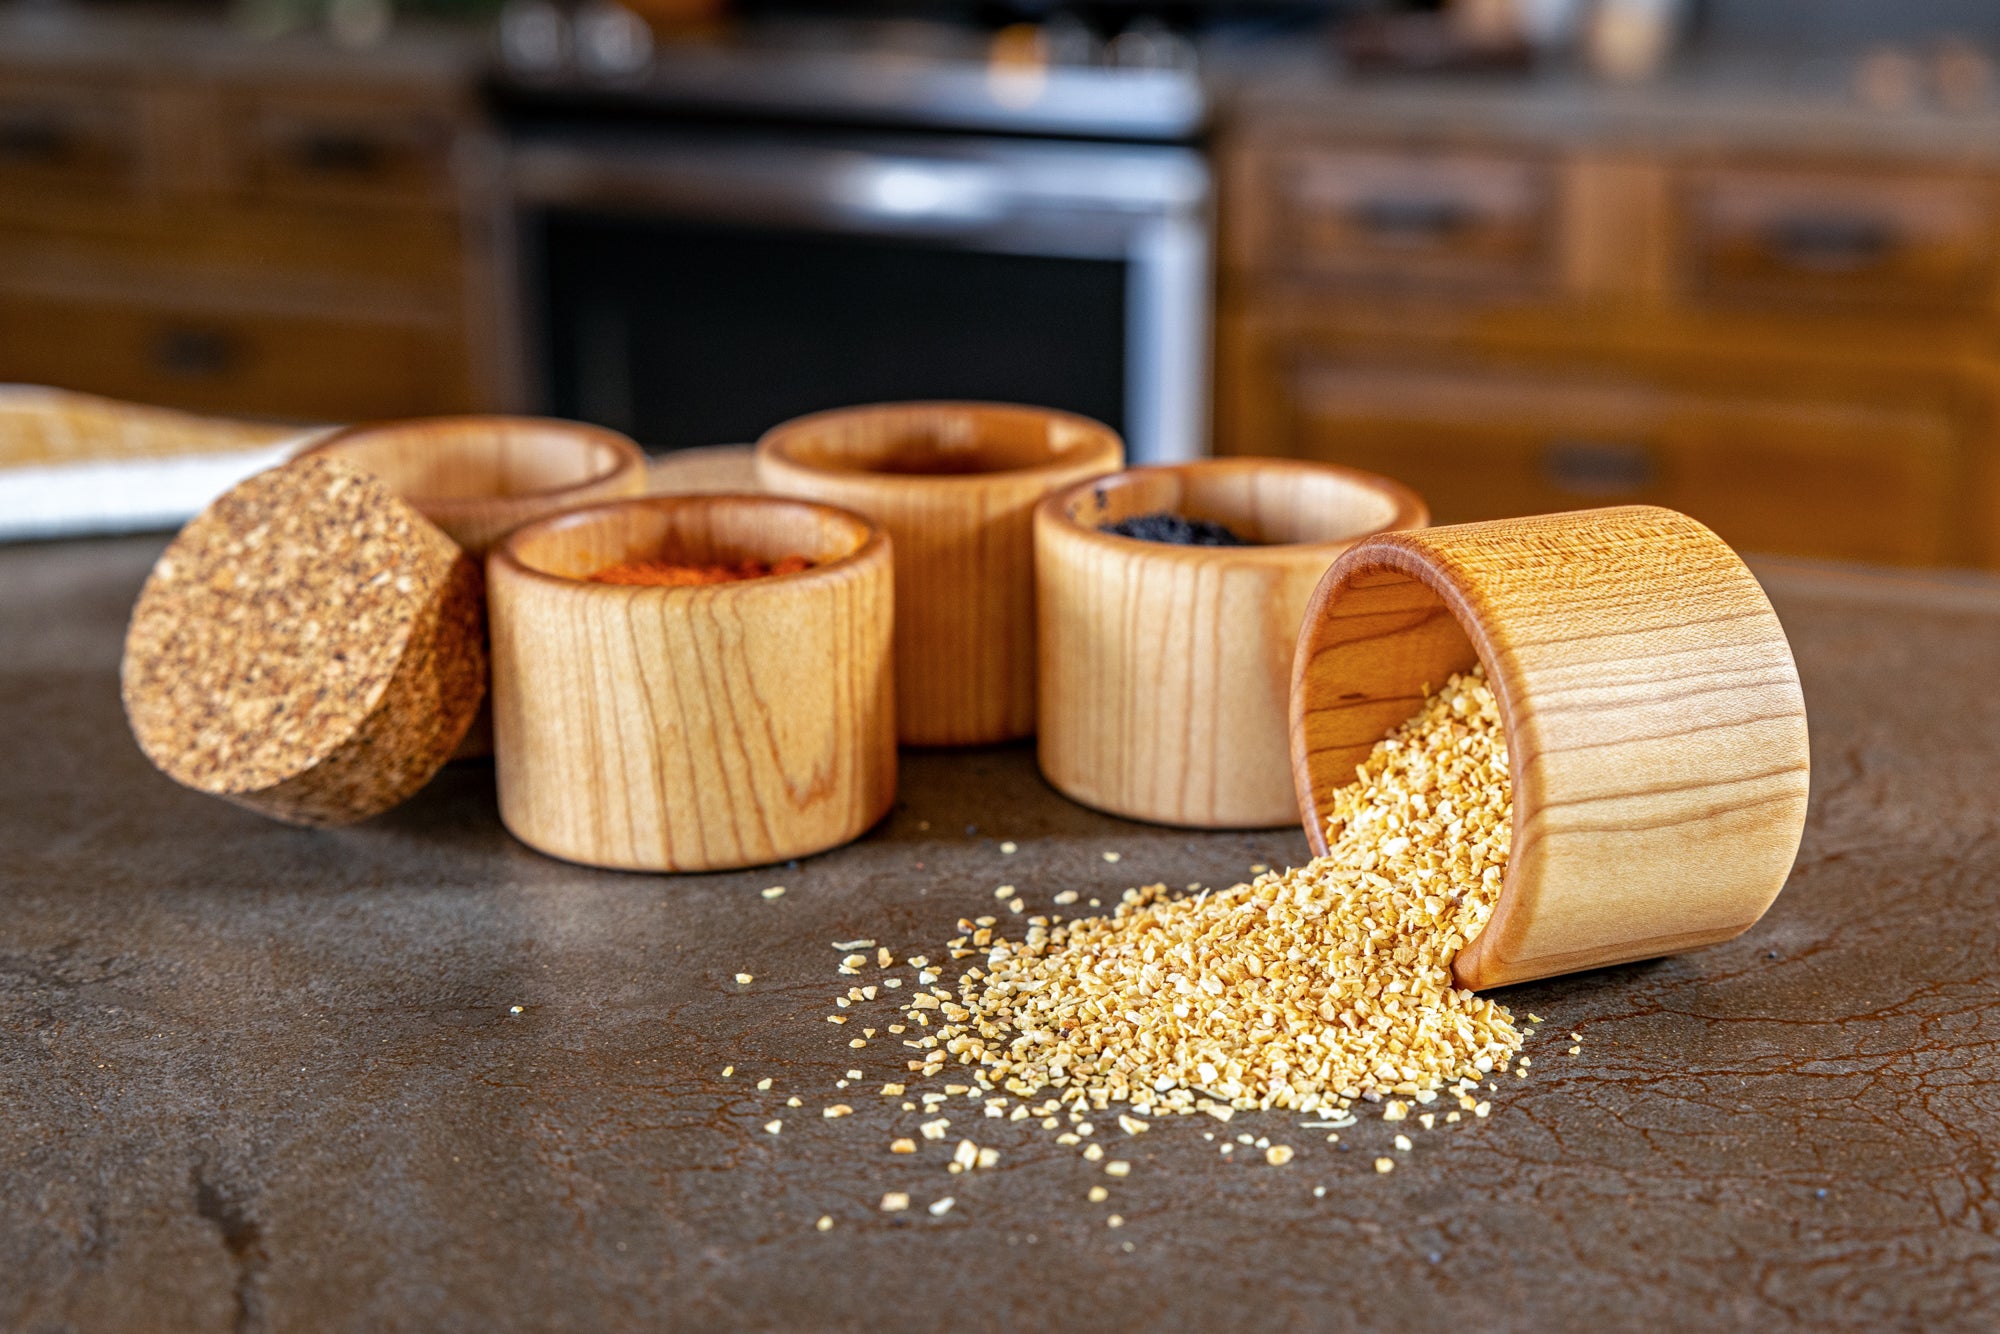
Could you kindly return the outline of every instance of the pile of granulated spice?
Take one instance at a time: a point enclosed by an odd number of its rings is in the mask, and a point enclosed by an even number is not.
[[[732,564],[694,564],[657,560],[633,560],[603,568],[588,576],[588,581],[627,586],[681,587],[706,586],[801,572],[813,567],[813,562],[802,556],[792,555],[771,563],[749,558]]]
[[[1413,719],[1380,743],[1332,805],[1326,857],[1222,892],[1171,898],[1161,886],[1128,892],[1112,917],[1030,925],[1024,941],[1009,942],[972,923],[952,951],[985,950],[987,961],[960,976],[957,997],[936,986],[915,996],[905,1011],[919,1025],[943,1018],[934,1035],[918,1039],[928,1071],[957,1059],[1021,1098],[1078,1089],[1094,1103],[1128,1102],[1138,1114],[1232,1108],[1334,1113],[1366,1094],[1416,1095],[1487,1073],[1522,1045],[1506,1010],[1452,983],[1451,960],[1485,925],[1501,884],[1511,835],[1511,789],[1497,703],[1482,676],[1454,676]]]
[[[903,960],[873,939],[838,942],[841,975],[855,979],[827,1021],[868,1024],[872,1005],[902,1003],[882,1028],[921,1055],[905,1060],[911,1076],[879,1090],[919,1118],[923,1141],[958,1141],[947,1166],[953,1174],[994,1166],[999,1154],[953,1130],[951,1099],[975,1100],[980,1119],[1033,1120],[1117,1179],[1131,1169],[1093,1138],[1092,1114],[1109,1113],[1127,1138],[1146,1132],[1149,1116],[1203,1114],[1228,1122],[1240,1111],[1277,1109],[1327,1118],[1305,1126],[1339,1130],[1355,1124],[1354,1101],[1384,1102],[1383,1121],[1458,1122],[1461,1111],[1424,1111],[1447,1088],[1463,1112],[1484,1118],[1491,1106],[1477,1096],[1481,1076],[1502,1070],[1524,1041],[1506,1009],[1452,984],[1453,956],[1486,925],[1502,882],[1511,839],[1511,780],[1497,700],[1478,669],[1432,693],[1419,713],[1380,742],[1331,804],[1326,857],[1225,890],[1172,895],[1161,885],[1127,891],[1110,917],[1025,916],[1025,939],[1006,940],[994,915],[961,920],[948,955],[971,962],[950,988],[942,964],[918,954]],[[1294,1160],[1292,1146],[1243,1133],[1217,1145],[1224,1156],[1246,1147],[1277,1168]],[[995,891],[1017,918],[1027,905],[1011,885]],[[883,1029],[869,1025],[848,1046],[871,1047]],[[896,1138],[891,1154],[921,1153],[917,1139]],[[906,1193],[888,1193],[883,1211],[907,1209]],[[919,1084],[937,1076],[962,1080],[925,1092]],[[831,1120],[854,1110],[840,1102],[820,1109]],[[1074,889],[1053,895],[1058,907],[1078,902]],[[1396,1161],[1383,1155],[1373,1170],[1389,1173]],[[1098,1184],[1087,1198],[1101,1204],[1109,1192]],[[1408,1135],[1395,1135],[1396,1151],[1410,1151]],[[864,1079],[849,1069],[842,1091]]]

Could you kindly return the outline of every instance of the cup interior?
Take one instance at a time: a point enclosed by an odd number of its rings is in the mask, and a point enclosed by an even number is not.
[[[1246,542],[1262,546],[1346,542],[1391,527],[1406,512],[1403,497],[1366,475],[1335,467],[1288,460],[1213,460],[1199,463],[1135,469],[1076,488],[1063,507],[1068,519],[1093,531],[1129,518],[1164,512],[1223,525]]]
[[[506,552],[527,569],[556,578],[582,581],[610,566],[628,561],[653,560],[689,564],[732,564],[748,560],[775,562],[789,556],[803,556],[819,567],[856,555],[869,541],[875,530],[860,517],[808,502],[749,496],[650,497],[593,507],[538,522],[516,532],[507,544]]]
[[[939,403],[890,405],[817,414],[776,428],[765,438],[769,448],[793,464],[826,471],[913,476],[945,476],[1000,473],[1075,464],[1118,442],[1117,434],[1099,423],[1069,414],[1003,405]]]
[[[631,461],[635,450],[622,437],[584,424],[526,418],[474,417],[393,423],[357,428],[327,442],[326,448],[375,473],[400,494],[418,505],[535,496],[594,484],[610,478]]]

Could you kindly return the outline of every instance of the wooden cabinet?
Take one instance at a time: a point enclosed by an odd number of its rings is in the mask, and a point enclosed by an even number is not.
[[[2000,565],[2000,154],[1990,166],[1730,149],[1713,135],[1650,146],[1628,125],[1611,146],[1527,116],[1508,131],[1407,107],[1399,131],[1244,117],[1224,142],[1216,432],[1220,452],[1300,455],[1375,469],[1416,486],[1442,523],[1642,500],[1687,511],[1745,550],[1892,563]]]
[[[1384,368],[1307,362],[1298,368],[1292,391],[1299,410],[1290,452],[1393,474],[1426,495],[1438,523],[1624,503],[1656,503],[1694,514],[1740,549],[1882,562],[1933,563],[1948,559],[1955,504],[1957,434],[1951,419],[1939,412],[1777,396],[1739,397],[1673,385],[1456,368]]]
[[[1991,306],[1994,293],[1995,202],[1991,186],[1984,180],[1915,174],[1724,168],[1688,171],[1681,185],[1682,224],[1691,284],[1698,298],[1779,305],[1849,302],[1970,309]]]
[[[0,195],[18,196],[38,192],[87,198],[135,194],[141,187],[143,129],[139,101],[130,88],[116,86],[89,88],[45,78],[0,83]]]
[[[1546,164],[1524,154],[1412,152],[1296,146],[1271,154],[1251,188],[1267,193],[1266,207],[1254,211],[1263,233],[1244,238],[1248,253],[1280,270],[1311,277],[1335,277],[1379,287],[1412,286],[1449,290],[1467,287],[1532,287],[1546,281],[1553,250],[1551,231],[1552,180]]]
[[[335,421],[466,410],[483,401],[473,364],[464,194],[457,169],[463,145],[477,133],[467,72],[447,63],[415,70],[401,52],[381,56],[386,75],[366,61],[289,45],[282,56],[246,49],[242,38],[186,17],[130,29],[100,18],[111,38],[51,51],[28,35],[0,32],[0,381],[38,382],[185,409],[306,421]]]

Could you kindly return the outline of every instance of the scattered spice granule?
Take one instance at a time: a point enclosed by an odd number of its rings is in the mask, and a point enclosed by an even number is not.
[[[1122,1227],[1125,1221],[1121,1215],[1113,1214],[1107,1217],[1106,1222],[1107,1227],[1114,1228]]]
[[[1572,1056],[1580,1055],[1581,1050],[1580,1045],[1573,1045],[1568,1050],[1568,1054]]]
[[[783,886],[773,886],[761,890],[761,897],[767,900],[772,900],[783,896],[787,889]]]
[[[734,975],[736,983],[740,985],[749,985],[754,979],[751,973],[740,972]]]
[[[880,1207],[881,1212],[900,1212],[908,1209],[910,1202],[909,1195],[904,1192],[887,1192],[882,1196]]]
[[[1324,1198],[1326,1191],[1326,1186],[1316,1186],[1312,1192],[1315,1198]]]
[[[866,1039],[862,1038],[851,1039],[849,1043],[850,1048],[864,1048],[868,1045]]]
[[[1003,841],[999,846],[999,851],[1005,855],[1012,855],[1018,850],[1016,842],[1010,841]]]
[[[900,1097],[905,1091],[905,1085],[900,1083],[885,1083],[881,1090],[882,1096]]]
[[[956,1060],[1024,1099],[1055,1086],[1071,1097],[1129,1104],[1139,1115],[1228,1107],[1340,1113],[1357,1097],[1398,1095],[1398,1100],[1503,1067],[1523,1039],[1506,1009],[1453,984],[1451,960],[1485,926],[1504,875],[1513,810],[1504,734],[1495,697],[1478,671],[1453,678],[1357,766],[1357,781],[1331,797],[1326,857],[1226,890],[1173,899],[1161,884],[1126,892],[1112,914],[1032,929],[1016,943],[980,927],[971,940],[985,955],[983,970],[967,969],[925,1064]],[[941,1008],[920,995],[907,1012]]]
[[[1095,1162],[1103,1158],[1104,1151],[1098,1144],[1092,1143],[1085,1146],[1081,1154],[1086,1160]]]
[[[795,1096],[788,1098],[786,1105],[795,1108],[803,1105],[802,1100]]]
[[[723,1078],[729,1078],[733,1076],[734,1070],[733,1065],[723,1067],[721,1074]]]
[[[1149,1123],[1145,1121],[1126,1115],[1121,1114],[1117,1118],[1117,1122],[1121,1129],[1129,1136],[1145,1133],[1149,1128]]]
[[[955,1204],[955,1198],[947,1196],[939,1199],[928,1206],[928,1212],[934,1217],[941,1217],[948,1213]]]
[[[1406,1152],[1412,1149],[1413,1145],[1411,1140],[1405,1135],[1400,1134],[1394,1137],[1394,1146],[1397,1150]]]
[[[1124,1178],[1130,1174],[1131,1166],[1129,1162],[1119,1160],[1115,1160],[1104,1164],[1104,1173],[1115,1178]]]
[[[829,1216],[821,1216],[815,1223],[816,1231],[825,1232],[829,1230],[833,1227],[833,1219]]]
[[[1394,1171],[1395,1163],[1393,1159],[1386,1157],[1379,1157],[1374,1160],[1374,1167],[1377,1173],[1384,1174]]]
[[[1291,1162],[1294,1156],[1294,1151],[1291,1147],[1280,1144],[1274,1144],[1266,1150],[1265,1157],[1268,1164],[1274,1166],[1282,1166]]]
[[[793,555],[771,562],[749,559],[731,563],[700,564],[672,562],[658,559],[626,561],[603,568],[588,576],[589,581],[613,585],[664,587],[688,587],[705,586],[801,572],[813,567],[813,562],[803,556]]]
[[[890,1152],[894,1154],[914,1154],[917,1150],[917,1146],[914,1140],[907,1138],[899,1138],[892,1141],[890,1147]]]
[[[823,1108],[822,1115],[824,1119],[835,1119],[847,1116],[852,1114],[852,1108],[845,1104],[836,1104]]]
[[[1122,856],[1119,852],[1113,851],[1104,851],[1101,855],[1103,860],[1108,863],[1116,863],[1120,861]]]
[[[1092,1203],[1100,1203],[1108,1199],[1108,1189],[1101,1185],[1093,1185],[1088,1192],[1087,1199]]]
[[[771,1077],[766,1077],[758,1081],[756,1086],[760,1091],[771,1089],[773,1082]]]
[[[1482,1101],[1476,1104],[1473,1109],[1474,1116],[1480,1118],[1485,1118],[1490,1114],[1491,1108],[1490,1102]]]
[[[1391,1100],[1385,1105],[1382,1115],[1382,1120],[1390,1122],[1404,1120],[1408,1113],[1408,1105],[1399,1100]]]
[[[767,1134],[778,1135],[782,1129],[782,1121],[778,1120],[773,1120],[764,1124],[763,1128]]]
[[[832,949],[849,952],[860,949],[876,947],[877,943],[874,939],[863,939],[844,942],[832,942]]]

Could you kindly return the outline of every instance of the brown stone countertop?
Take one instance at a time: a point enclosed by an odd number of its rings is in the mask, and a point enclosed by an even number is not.
[[[1424,1132],[1366,1117],[1334,1146],[1280,1114],[1239,1116],[1235,1125],[1298,1147],[1288,1167],[1224,1160],[1204,1116],[1164,1121],[1136,1140],[1102,1125],[1134,1170],[1117,1182],[1028,1125],[955,1116],[1003,1154],[996,1170],[947,1177],[944,1145],[893,1158],[886,1147],[916,1121],[876,1093],[906,1053],[825,1023],[838,941],[871,936],[906,953],[937,945],[1008,882],[1037,905],[1065,886],[1104,896],[1148,880],[1230,882],[1253,863],[1301,857],[1300,834],[1198,835],[1121,822],[1074,807],[1041,785],[1028,747],[906,756],[901,804],[855,847],[780,869],[678,878],[595,872],[538,857],[500,829],[486,767],[458,765],[398,812],[343,832],[296,830],[177,788],[146,766],[119,716],[116,662],[125,617],[158,538],[0,548],[0,1327],[10,1330],[1214,1329],[1991,1329],[2000,1297],[2000,581],[1760,564],[1802,667],[1815,757],[1812,817],[1794,879],[1764,922],[1740,940],[1695,954],[1511,989],[1505,1002],[1546,1019],[1529,1079],[1504,1078],[1490,1118]],[[1370,1169],[1397,1129],[1417,1142],[1390,1176]],[[875,1207],[885,1190],[909,1190],[917,1208],[891,1219]],[[853,1066],[868,1080],[837,1096],[832,1082]],[[941,1219],[921,1207],[947,1193],[958,1205]]]

